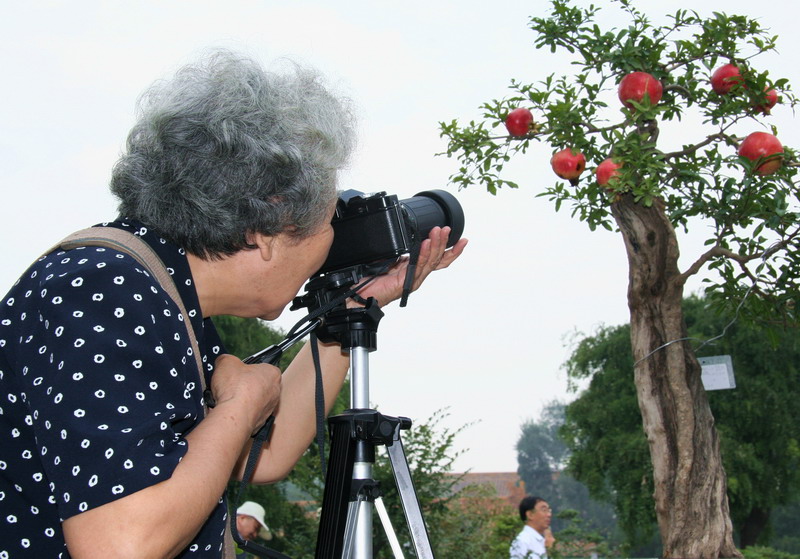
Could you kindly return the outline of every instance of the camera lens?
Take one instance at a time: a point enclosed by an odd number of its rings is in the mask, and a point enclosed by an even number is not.
[[[442,227],[449,226],[451,230],[447,246],[451,247],[460,239],[464,229],[465,220],[463,210],[456,197],[444,190],[431,190],[418,193],[413,197],[400,202],[409,220],[414,224],[414,228],[417,232],[418,238],[423,239],[427,238],[432,228],[438,226]]]

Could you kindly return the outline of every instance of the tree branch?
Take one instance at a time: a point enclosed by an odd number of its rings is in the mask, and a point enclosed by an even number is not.
[[[599,133],[614,130],[620,128],[624,128],[628,121],[600,128],[589,122],[584,122],[583,124],[589,133]]]
[[[727,258],[738,263],[744,272],[756,285],[758,278],[752,275],[746,264],[756,259],[765,260],[780,250],[786,247],[800,235],[800,226],[790,234],[786,236],[781,240],[774,243],[766,249],[747,255],[738,254],[717,244],[703,254],[682,273],[677,277],[677,281],[682,285],[692,276],[699,272],[705,264],[716,257],[722,257]]]
[[[700,60],[704,59],[711,55],[715,55],[719,57],[728,59],[735,63],[743,63],[747,60],[733,56],[726,52],[715,50],[708,50],[694,56],[681,59],[675,59],[669,64],[661,65],[667,73],[670,73],[681,66]]]
[[[710,135],[704,140],[696,144],[690,145],[681,150],[668,153],[663,156],[664,160],[683,157],[694,153],[700,149],[716,141],[725,140],[733,141],[733,139],[723,132],[721,132]]]
[[[678,91],[682,93],[687,98],[691,96],[691,95],[688,89],[678,84],[669,84],[663,87],[663,92],[674,91]]]

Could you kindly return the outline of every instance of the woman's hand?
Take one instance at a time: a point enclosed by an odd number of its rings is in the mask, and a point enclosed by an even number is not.
[[[446,249],[451,227],[434,227],[430,232],[429,237],[421,243],[419,258],[416,267],[411,291],[418,289],[428,275],[433,271],[446,268],[462,254],[468,239],[460,239],[452,248]],[[409,258],[405,257],[391,267],[387,273],[377,277],[359,292],[360,296],[366,298],[372,297],[377,300],[379,305],[383,306],[399,298],[402,294]]]
[[[112,557],[124,558],[175,557],[192,542],[223,494],[236,464],[251,436],[277,408],[281,390],[281,375],[277,368],[267,364],[245,364],[233,355],[222,355],[217,358],[211,385],[217,404],[186,436],[187,450],[169,478],[66,519],[63,523],[64,536],[71,558]]]
[[[215,371],[212,377],[212,391],[218,407],[231,403],[239,413],[246,413],[245,419],[250,426],[252,432],[256,432],[275,411],[278,405],[281,391],[281,370],[270,364],[246,364],[236,357],[232,355],[225,354],[218,357],[215,363]]]

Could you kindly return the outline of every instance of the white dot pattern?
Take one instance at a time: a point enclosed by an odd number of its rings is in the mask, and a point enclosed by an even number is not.
[[[154,279],[129,255],[100,247],[83,247],[68,251],[55,251],[31,265],[0,304],[0,536],[0,558],[37,557],[68,557],[61,528],[62,520],[168,479],[188,448],[184,437],[203,416],[202,393],[180,310]],[[208,378],[217,355],[224,351],[211,321],[203,321],[185,253],[133,221],[106,224],[135,232],[155,249],[172,274],[198,336]],[[226,505],[223,498],[194,541],[179,557],[220,557]]]

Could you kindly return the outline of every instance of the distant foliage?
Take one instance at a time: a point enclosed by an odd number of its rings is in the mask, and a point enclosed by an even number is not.
[[[720,435],[733,523],[743,546],[769,542],[796,532],[796,522],[778,534],[769,520],[771,511],[777,507],[797,502],[800,497],[800,388],[800,334],[794,329],[784,331],[774,340],[761,329],[715,313],[702,298],[694,297],[685,300],[684,309],[688,329],[700,356],[732,355],[737,388],[709,392],[708,396]],[[621,526],[632,544],[645,542],[656,528],[649,458],[634,387],[630,379],[632,364],[629,341],[629,326],[604,327],[580,342],[567,363],[568,374],[575,379],[590,379],[589,387],[567,406],[567,422],[562,432],[572,452],[568,471],[588,486],[593,496],[613,502]]]
[[[212,318],[228,353],[243,359],[279,342],[284,339],[285,333],[280,330],[273,328],[263,321],[255,318],[245,318],[223,315]],[[279,364],[280,369],[284,370],[302,347],[304,343],[298,343],[286,351]]]
[[[743,552],[745,559],[800,559],[800,555],[784,552],[767,547],[754,546],[744,550]]]

